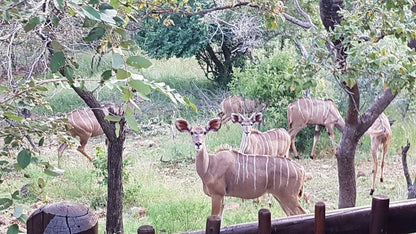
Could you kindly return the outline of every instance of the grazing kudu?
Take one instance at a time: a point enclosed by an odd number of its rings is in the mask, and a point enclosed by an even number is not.
[[[265,132],[261,132],[257,130],[251,129],[254,123],[262,121],[262,113],[255,113],[249,118],[244,117],[242,114],[232,113],[231,118],[233,123],[238,123],[242,125],[243,132],[242,139],[240,147],[240,152],[248,154],[258,154],[263,155],[278,156],[289,157],[289,152],[291,141],[290,136],[286,130],[282,128],[273,129]]]
[[[258,101],[253,100],[239,96],[232,96],[225,98],[220,104],[221,112],[217,114],[222,120],[222,124],[224,124],[230,120],[231,118],[231,114],[234,113],[238,113],[247,115],[258,112],[263,111],[266,107],[267,105],[265,103],[261,103]]]
[[[320,137],[320,129],[323,125],[328,132],[333,146],[335,146],[333,126],[337,127],[341,132],[344,127],[345,123],[339,112],[335,103],[329,99],[307,98],[300,98],[288,105],[287,113],[289,133],[291,140],[292,148],[295,158],[299,158],[295,144],[295,140],[297,133],[308,125],[316,125],[313,145],[311,153],[311,158],[315,158],[315,153],[316,145]]]
[[[67,114],[68,124],[71,126],[66,126],[72,137],[80,137],[80,146],[76,149],[91,161],[92,159],[85,151],[85,147],[90,137],[93,137],[103,135],[104,133],[92,110],[89,108],[84,108],[75,110]],[[120,109],[116,104],[112,103],[106,103],[100,109],[104,112],[105,116],[109,114],[110,107],[114,113],[118,113]],[[64,151],[68,147],[68,143],[62,143],[58,149],[58,166],[61,157]]]
[[[218,131],[221,126],[221,120],[217,118],[209,121],[207,126],[191,126],[186,120],[178,119],[175,123],[178,130],[182,132],[188,132],[191,136],[196,149],[196,170],[202,181],[205,194],[211,197],[212,205],[211,215],[215,215],[222,216],[224,206],[223,202],[225,196],[239,197],[245,199],[253,199],[261,196],[266,193],[271,193],[280,204],[285,213],[288,215],[305,214],[305,210],[299,204],[298,199],[302,194],[305,177],[305,173],[303,167],[287,158],[281,157],[273,157],[261,155],[250,155],[231,150],[225,150],[219,151],[214,154],[208,154],[205,142],[206,134],[212,131]]]
[[[375,182],[377,174],[378,166],[378,161],[377,152],[381,145],[383,145],[383,148],[381,164],[381,171],[380,182],[383,182],[383,173],[385,158],[392,135],[391,126],[392,122],[390,122],[385,114],[382,112],[372,125],[366,132],[370,137],[371,141],[371,151],[373,159],[373,177],[372,186],[370,191],[370,195],[372,195],[375,189]]]

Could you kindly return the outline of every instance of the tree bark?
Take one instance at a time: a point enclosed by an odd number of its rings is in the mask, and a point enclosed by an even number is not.
[[[122,167],[123,161],[122,157],[125,138],[125,129],[124,131],[125,122],[124,118],[119,122],[120,128],[119,134],[117,137],[115,123],[105,120],[105,115],[99,108],[101,105],[94,96],[93,93],[85,89],[80,89],[74,86],[71,86],[75,91],[93,111],[95,116],[100,124],[108,140],[108,156],[107,171],[108,169],[107,207],[106,233],[123,233],[123,220],[122,216],[123,206],[123,196],[122,173]],[[123,113],[112,113],[120,116]]]

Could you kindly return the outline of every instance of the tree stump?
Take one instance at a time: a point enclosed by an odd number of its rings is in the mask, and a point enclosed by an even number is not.
[[[43,206],[31,214],[27,222],[27,234],[53,234],[75,233],[86,234],[98,234],[98,218],[85,206],[68,202],[60,202]]]

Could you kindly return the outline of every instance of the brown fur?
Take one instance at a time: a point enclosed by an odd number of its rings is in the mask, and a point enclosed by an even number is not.
[[[220,104],[221,111],[218,115],[222,120],[222,124],[224,124],[230,120],[231,118],[231,114],[234,113],[239,113],[248,115],[253,113],[262,111],[266,108],[266,104],[265,103],[261,103],[257,101],[246,98],[245,98],[238,96],[232,96],[225,98]]]

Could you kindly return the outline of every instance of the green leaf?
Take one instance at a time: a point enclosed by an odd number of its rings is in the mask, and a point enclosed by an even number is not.
[[[19,166],[23,169],[24,169],[30,164],[31,158],[31,152],[25,149],[21,151],[20,151],[17,157],[17,161]]]
[[[131,90],[126,87],[122,87],[122,93],[123,95],[122,99],[125,103],[126,102],[133,99],[134,98],[134,94]]]
[[[8,112],[4,112],[3,115],[4,117],[13,121],[19,121],[19,122],[23,120],[23,117],[15,115],[14,113],[7,111]]]
[[[55,27],[59,26],[60,19],[56,16],[54,14],[51,19],[51,21],[54,27],[55,25]]]
[[[126,115],[125,118],[128,125],[131,129],[137,132],[139,131],[139,129],[137,121],[134,117],[133,115]]]
[[[62,169],[57,168],[52,166],[48,167],[47,166],[44,170],[44,172],[46,175],[53,176],[58,176],[63,175],[65,171]]]
[[[101,20],[99,11],[98,11],[94,8],[90,6],[83,6],[82,9],[83,12],[87,18],[94,20],[99,21]]]
[[[114,53],[112,56],[112,68],[115,69],[119,69],[123,67],[124,63],[123,56],[118,53]]]
[[[59,69],[65,65],[66,57],[65,59],[64,53],[60,52],[56,52],[58,53],[54,53],[52,57],[51,56],[50,65],[51,71],[54,72],[58,71],[58,69]]]
[[[65,48],[65,47],[61,45],[58,41],[54,40],[51,42],[51,45],[55,52],[62,52]]]
[[[111,122],[118,122],[122,119],[120,118],[122,117],[113,115],[108,115],[104,117],[106,118],[105,119]]]
[[[20,200],[21,199],[19,190],[17,190],[12,194],[12,198],[18,200]]]
[[[43,137],[39,140],[38,145],[39,146],[43,146],[45,138]]]
[[[151,92],[151,86],[147,84],[140,80],[136,80],[132,79],[129,81],[129,85],[133,88],[138,92],[144,95],[149,95]]]
[[[9,144],[13,141],[14,137],[13,135],[9,135],[5,137],[4,140],[5,144]]]
[[[89,42],[101,39],[104,35],[105,33],[105,29],[101,27],[96,27],[92,29],[84,40],[87,42]]]
[[[64,71],[64,75],[68,80],[70,83],[71,84],[73,83],[74,73],[74,69],[70,66],[65,66]]]
[[[114,7],[115,8],[119,8],[121,4],[120,1],[121,0],[110,0],[110,5]]]
[[[9,208],[13,203],[13,201],[11,199],[7,198],[1,198],[0,201],[0,210],[3,210]]]
[[[152,64],[149,60],[141,56],[130,56],[129,58],[128,56],[126,63],[131,66],[139,69],[143,68],[147,68],[151,66]]]
[[[107,70],[103,72],[101,76],[101,77],[104,81],[109,80],[112,76],[112,70]]]
[[[16,206],[14,209],[13,216],[16,218],[20,218],[21,214],[22,216],[23,211],[23,207],[20,205]]]
[[[18,234],[19,232],[19,228],[17,224],[14,224],[10,226],[7,231],[7,234]]]
[[[123,69],[118,69],[116,72],[116,78],[119,80],[123,80],[129,78],[131,75],[131,73]]]
[[[90,4],[97,4],[100,2],[97,0],[90,0],[89,3]]]
[[[196,105],[191,102],[187,97],[184,97],[184,100],[186,104],[194,110],[194,112],[198,113],[196,112],[198,111]]]
[[[60,10],[61,10],[65,7],[65,3],[64,0],[53,0],[55,7],[59,9]]]
[[[39,188],[43,189],[46,185],[46,181],[42,178],[38,178],[38,184]]]
[[[34,17],[30,19],[27,24],[23,27],[26,33],[27,32],[28,32],[35,28],[39,23],[40,25],[40,18],[38,17]]]

